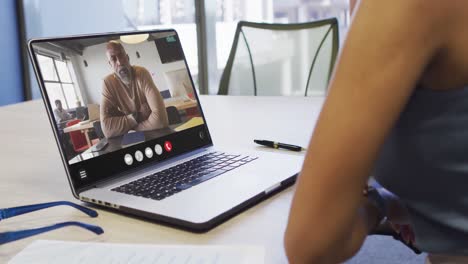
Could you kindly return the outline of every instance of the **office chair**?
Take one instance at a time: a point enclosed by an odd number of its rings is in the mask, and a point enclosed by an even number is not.
[[[76,115],[74,116],[78,119],[83,120],[88,120],[89,118],[88,109],[87,107],[79,106],[81,107],[76,107],[75,110]]]
[[[166,107],[167,116],[168,116],[169,125],[177,124],[182,122],[181,119],[179,112],[179,110],[174,106],[168,106],[170,107]]]
[[[163,98],[163,99],[167,99],[172,97],[170,90],[162,90],[164,91],[160,91],[160,93]]]
[[[339,47],[338,23],[336,18],[298,24],[275,24],[257,23],[242,21],[238,23],[231,51],[225,68],[222,74],[218,95],[292,95],[307,96],[325,94],[328,83],[333,70]]]
[[[89,147],[87,143],[85,135],[80,131],[71,131],[73,132],[69,132],[70,138],[75,152],[80,153],[88,149]],[[76,119],[75,120],[69,121],[66,126],[68,126],[66,127],[72,126],[80,122],[82,120]]]
[[[102,130],[101,123],[100,121],[97,121],[93,123],[93,126],[94,132],[99,139],[104,139],[105,137],[105,136]]]

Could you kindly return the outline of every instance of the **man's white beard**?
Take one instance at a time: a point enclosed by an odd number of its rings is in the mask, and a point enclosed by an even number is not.
[[[125,77],[120,77],[120,78],[124,84],[129,85],[131,81],[130,80],[129,76]]]
[[[130,69],[127,69],[126,73],[123,73],[123,75],[120,71],[118,74],[118,76],[124,84],[129,85],[131,82],[131,73]]]

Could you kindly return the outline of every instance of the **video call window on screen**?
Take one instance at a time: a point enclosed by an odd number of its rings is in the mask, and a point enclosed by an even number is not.
[[[162,137],[204,124],[178,37],[174,32],[160,32],[162,33],[72,39],[50,42],[33,43],[33,47],[45,88],[46,96],[52,109],[60,140],[64,151],[70,165],[128,147]]]

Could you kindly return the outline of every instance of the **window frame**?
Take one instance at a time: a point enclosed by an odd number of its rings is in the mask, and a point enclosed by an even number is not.
[[[56,57],[46,54],[43,52],[38,51],[37,53],[38,55],[52,59],[54,72],[56,74],[58,81],[52,80],[46,80],[43,76],[43,79],[45,87],[47,87],[47,83],[59,84],[60,86],[60,91],[65,101],[64,108],[69,110],[70,109],[74,109],[69,106],[69,103],[66,95],[64,89],[64,84],[72,85],[75,97],[79,98],[79,94],[77,94],[75,84],[73,81],[72,75],[69,70],[67,60],[61,60],[56,58]],[[67,71],[70,78],[71,82],[66,82],[62,81],[59,73],[58,70],[56,62],[58,60],[65,63],[67,67]]]

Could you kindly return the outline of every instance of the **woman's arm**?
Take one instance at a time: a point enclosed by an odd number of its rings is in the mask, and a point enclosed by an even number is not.
[[[313,134],[294,196],[284,241],[287,255],[291,263],[336,263],[352,256],[360,247],[368,232],[368,214],[363,206],[362,193],[380,148],[403,108],[422,74],[433,57],[444,45],[445,34],[450,12],[445,8],[445,12],[439,12],[454,1],[416,0],[399,0],[387,1],[361,0],[330,86],[330,90]]]

